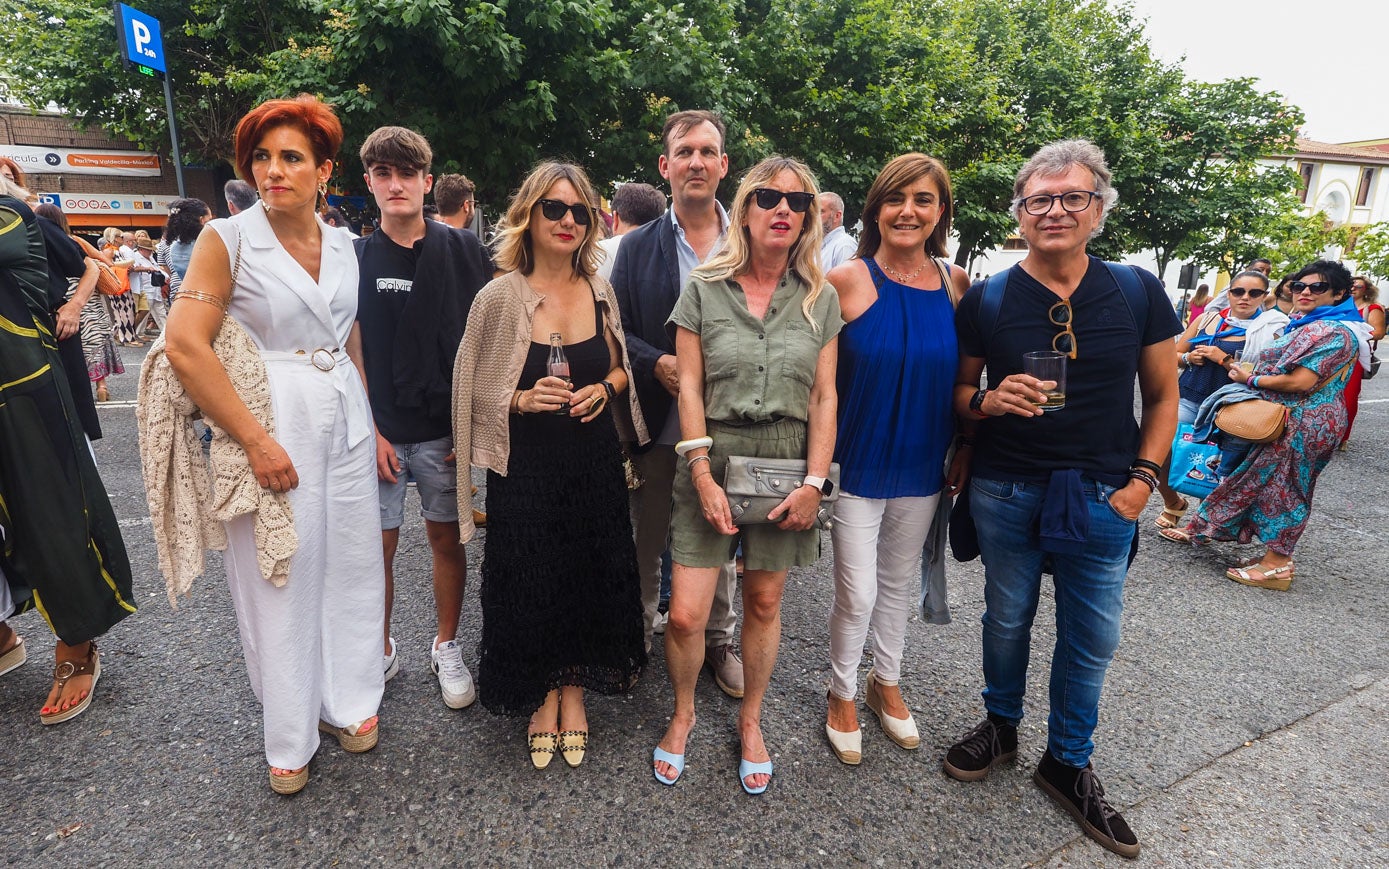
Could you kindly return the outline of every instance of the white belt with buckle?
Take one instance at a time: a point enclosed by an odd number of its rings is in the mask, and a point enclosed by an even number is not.
[[[319,348],[312,350],[280,351],[261,351],[260,355],[266,363],[307,363],[317,370],[332,374],[335,389],[343,399],[348,430],[348,446],[355,446],[372,434],[371,417],[360,381],[354,384],[353,370],[351,366],[344,366],[342,372],[338,372],[340,364],[349,360],[342,348]]]

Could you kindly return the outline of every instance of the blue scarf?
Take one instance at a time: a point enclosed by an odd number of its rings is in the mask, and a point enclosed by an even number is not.
[[[1320,306],[1305,314],[1300,318],[1291,320],[1285,330],[1285,334],[1295,329],[1315,321],[1324,320],[1337,320],[1345,322],[1364,322],[1364,318],[1357,309],[1353,298],[1349,297],[1341,303],[1337,305]]]

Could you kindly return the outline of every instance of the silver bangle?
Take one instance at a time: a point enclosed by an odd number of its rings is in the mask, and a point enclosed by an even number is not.
[[[710,457],[707,455],[702,455],[691,458],[687,464],[692,474],[695,463],[702,461],[710,463],[710,471],[712,474],[712,463]]]

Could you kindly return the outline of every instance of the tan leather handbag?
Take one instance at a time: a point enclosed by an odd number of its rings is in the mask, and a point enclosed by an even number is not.
[[[1258,444],[1270,443],[1280,437],[1286,425],[1289,410],[1284,404],[1263,399],[1250,399],[1222,406],[1216,413],[1215,424],[1221,432]]]

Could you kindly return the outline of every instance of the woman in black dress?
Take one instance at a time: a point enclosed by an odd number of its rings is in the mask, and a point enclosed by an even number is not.
[[[479,687],[482,704],[495,712],[530,715],[528,745],[534,766],[544,768],[558,751],[571,767],[580,764],[589,740],[583,690],[617,694],[630,688],[645,662],[642,609],[618,432],[644,440],[639,413],[627,389],[630,379],[619,316],[606,281],[596,275],[597,199],[583,170],[569,164],[543,163],[532,172],[515,196],[495,245],[497,266],[507,272],[478,292],[455,367],[455,448],[474,465],[487,468],[488,521],[482,570]],[[561,345],[569,366],[567,378],[546,368],[554,343]],[[461,500],[471,490],[460,480]]]

